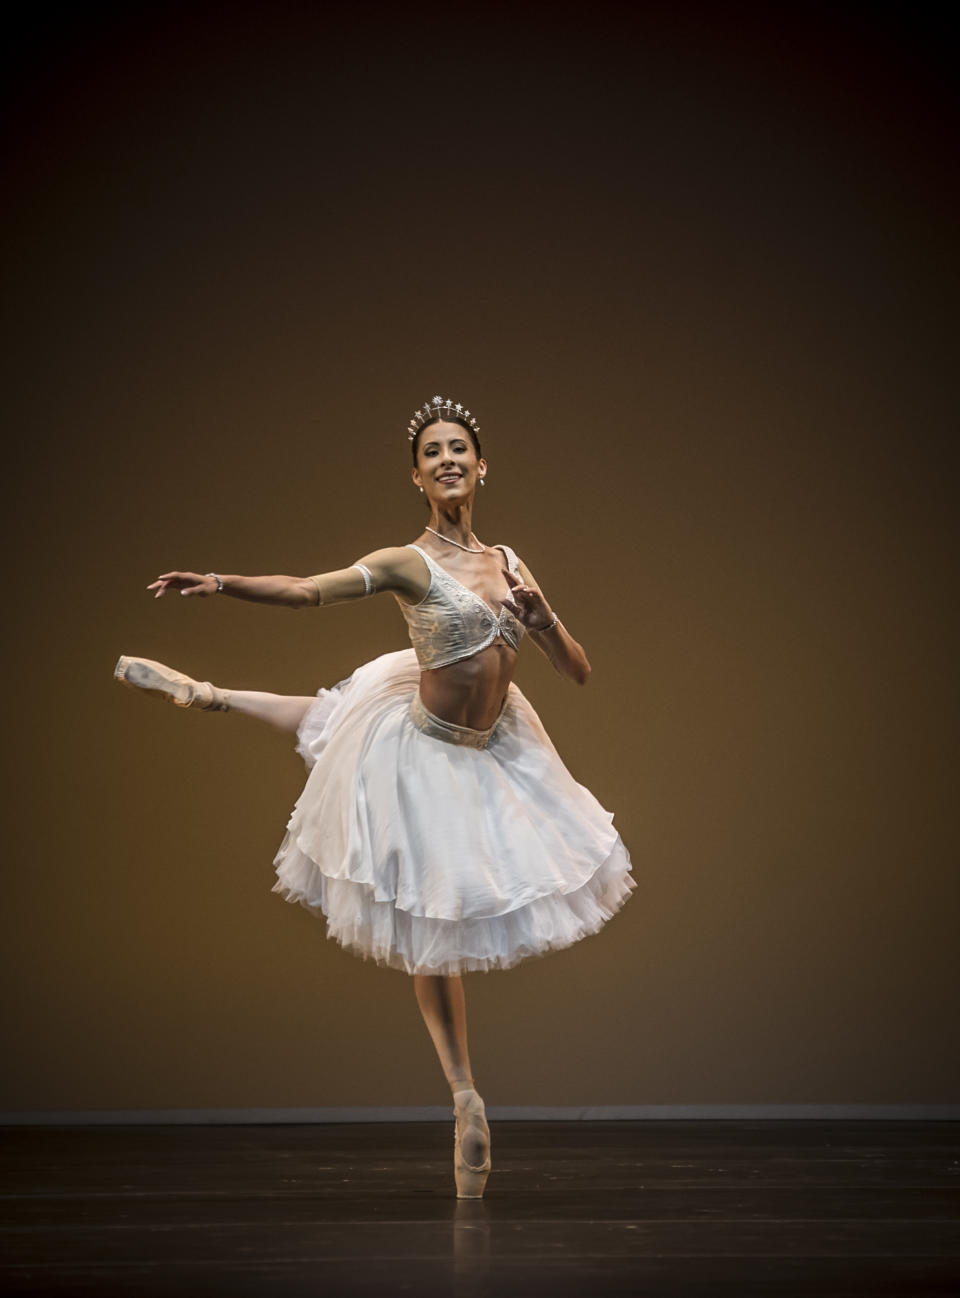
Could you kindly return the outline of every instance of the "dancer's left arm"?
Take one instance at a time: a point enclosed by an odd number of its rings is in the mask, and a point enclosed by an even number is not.
[[[559,621],[550,626],[555,616],[531,573],[523,561],[519,559],[518,564],[522,578],[518,578],[508,569],[504,569],[505,576],[512,589],[512,599],[503,601],[524,626],[536,645],[546,656],[557,671],[579,684],[586,684],[591,672],[591,667],[583,648]]]

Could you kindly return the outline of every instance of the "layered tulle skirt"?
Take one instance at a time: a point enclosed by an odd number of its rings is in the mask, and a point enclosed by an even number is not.
[[[300,724],[297,748],[310,771],[274,861],[277,881],[272,890],[326,918],[327,934],[355,955],[407,973],[450,974],[510,967],[523,959],[566,947],[597,930],[619,910],[635,887],[629,854],[607,811],[566,769],[537,715],[518,687],[511,683],[500,717],[487,732],[447,724],[424,709],[418,693],[420,674],[413,649],[376,657],[331,689],[321,689]]]

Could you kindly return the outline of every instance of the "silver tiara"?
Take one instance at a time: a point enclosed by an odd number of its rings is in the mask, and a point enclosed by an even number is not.
[[[465,420],[477,434],[480,430],[475,418],[471,417],[471,413],[459,403],[455,403],[450,399],[445,399],[439,396],[434,396],[432,402],[426,403],[419,410],[415,411],[408,426],[408,440],[412,441],[421,428],[431,419],[439,415],[452,415],[459,419]]]

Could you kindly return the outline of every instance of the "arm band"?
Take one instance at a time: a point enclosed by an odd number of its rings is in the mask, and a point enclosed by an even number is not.
[[[360,569],[364,582],[364,597],[367,597],[375,593],[375,586],[369,569],[364,564],[355,564],[349,566]],[[308,579],[313,582],[317,590],[318,600],[318,606],[324,603],[320,586],[320,577],[327,574],[322,574],[313,576]]]
[[[359,563],[350,566],[360,570],[363,577],[365,590],[365,598],[375,593],[375,587],[370,570],[364,565]]]

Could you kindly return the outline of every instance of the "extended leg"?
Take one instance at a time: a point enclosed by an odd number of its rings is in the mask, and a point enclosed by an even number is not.
[[[291,696],[258,691],[228,690],[229,710],[254,717],[284,731],[296,732],[309,706],[315,701],[315,697]]]
[[[308,707],[315,701],[312,697],[282,695],[258,691],[230,690],[215,686],[209,681],[200,682],[160,662],[122,655],[114,670],[114,677],[125,685],[157,698],[166,699],[180,707],[206,710],[237,711],[264,721],[281,730],[296,732]]]

